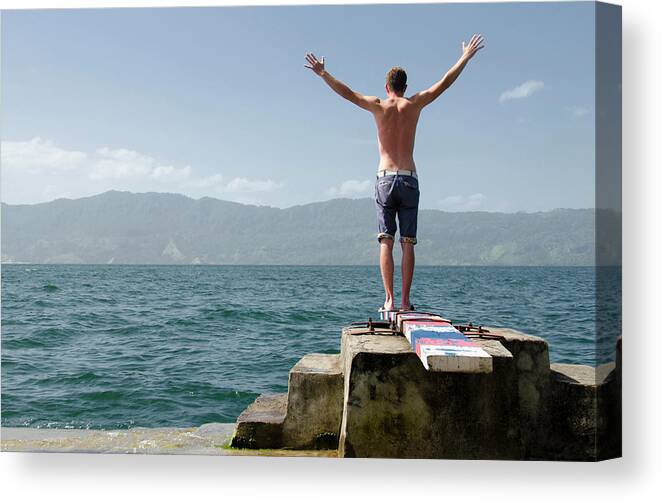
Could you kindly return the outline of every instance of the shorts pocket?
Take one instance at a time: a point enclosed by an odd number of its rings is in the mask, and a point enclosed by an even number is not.
[[[412,178],[410,179],[404,179],[403,178],[402,183],[405,187],[409,189],[417,190],[419,189],[418,182],[416,178]]]
[[[402,188],[400,188],[399,193],[402,208],[410,209],[418,207],[420,194],[417,180],[414,178],[410,180],[402,180]]]
[[[392,176],[386,176],[391,178],[389,179],[381,178],[376,182],[375,191],[375,195],[377,202],[383,205],[387,203],[389,195],[391,191],[393,181]]]

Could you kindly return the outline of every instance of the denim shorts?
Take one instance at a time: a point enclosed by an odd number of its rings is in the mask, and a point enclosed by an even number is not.
[[[377,178],[375,188],[375,197],[377,212],[378,229],[379,233],[377,237],[380,243],[383,238],[393,239],[397,231],[397,218],[399,222],[400,236],[400,242],[417,243],[417,222],[419,199],[419,192],[418,179],[412,176],[396,174],[398,175],[389,175]]]

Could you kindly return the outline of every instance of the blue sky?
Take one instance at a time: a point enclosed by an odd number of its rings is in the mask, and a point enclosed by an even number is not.
[[[307,50],[326,58],[327,71],[361,93],[384,96],[384,75],[393,64],[407,69],[410,94],[434,84],[459,57],[462,41],[482,32],[487,47],[476,55],[454,86],[422,112],[414,154],[420,177],[422,207],[449,210],[529,211],[594,206],[594,3],[448,4],[64,10],[2,12],[2,201],[10,203],[34,203],[61,197],[77,198],[111,189],[173,192],[284,207],[344,196],[369,198],[378,161],[375,126],[370,114],[341,99],[304,65]]]

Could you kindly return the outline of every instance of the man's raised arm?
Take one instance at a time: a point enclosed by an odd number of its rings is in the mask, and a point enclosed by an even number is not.
[[[325,69],[325,59],[323,56],[320,61],[311,53],[306,53],[306,59],[309,64],[303,65],[313,71],[323,79],[337,94],[360,107],[369,111],[373,111],[377,108],[380,101],[378,97],[372,96],[365,96],[352,90],[346,85],[329,74]]]
[[[484,39],[481,35],[473,35],[469,43],[462,42],[462,55],[452,68],[437,82],[428,89],[420,92],[409,98],[412,102],[423,107],[429,104],[433,101],[448,88],[451,86],[461,73],[470,59],[483,47],[482,43]]]

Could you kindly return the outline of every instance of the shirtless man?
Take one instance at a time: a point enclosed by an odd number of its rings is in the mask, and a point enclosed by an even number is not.
[[[377,237],[380,244],[380,266],[385,292],[384,310],[393,310],[395,302],[393,287],[394,262],[392,254],[395,234],[397,230],[396,215],[399,221],[402,252],[402,289],[401,310],[411,310],[410,295],[415,260],[413,247],[416,243],[418,205],[419,201],[418,178],[413,156],[416,127],[422,109],[433,101],[455,81],[471,58],[483,47],[482,35],[474,35],[468,44],[462,42],[462,55],[454,66],[437,82],[429,88],[407,98],[403,96],[407,86],[407,76],[404,70],[398,67],[391,68],[386,77],[385,91],[388,96],[384,99],[374,96],[364,96],[333,77],[325,70],[325,57],[320,61],[311,53],[306,53],[307,67],[316,73],[340,96],[373,114],[376,124],[380,158],[377,174],[375,192],[379,232]]]

